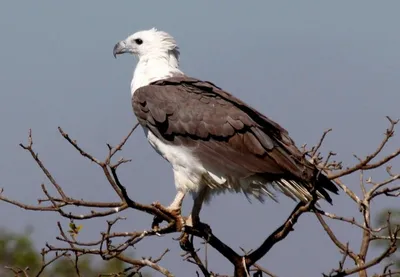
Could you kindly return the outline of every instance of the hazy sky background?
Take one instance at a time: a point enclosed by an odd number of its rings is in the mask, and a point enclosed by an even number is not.
[[[325,129],[334,128],[322,149],[326,152],[333,149],[346,164],[353,163],[352,153],[364,155],[376,146],[387,126],[386,115],[399,117],[400,88],[400,50],[399,20],[400,1],[351,1],[343,2],[312,1],[262,2],[228,1],[177,2],[123,1],[91,1],[5,1],[0,4],[0,124],[2,132],[0,147],[0,184],[7,196],[33,205],[42,194],[40,184],[47,181],[29,155],[17,143],[26,142],[29,127],[33,129],[35,149],[61,185],[70,196],[92,200],[118,200],[99,168],[78,155],[58,133],[57,126],[61,126],[88,151],[101,159],[107,154],[106,143],[117,144],[135,122],[130,102],[130,82],[136,61],[127,55],[114,59],[111,51],[116,42],[139,30],[155,27],[171,33],[181,46],[181,67],[188,75],[211,81],[236,95],[288,129],[298,145],[316,143]],[[220,195],[202,211],[202,220],[210,224],[215,234],[239,252],[239,246],[249,249],[254,248],[286,218],[295,203],[281,195],[280,203],[250,204],[243,195]],[[280,276],[317,276],[337,266],[340,255],[312,214],[302,217],[294,232],[284,241],[279,244],[259,263]],[[120,175],[132,198],[144,204],[157,200],[168,205],[175,193],[170,165],[156,154],[147,143],[142,131],[138,130],[125,147],[123,155],[134,160],[120,169]],[[45,242],[56,243],[58,215],[51,213],[28,212],[0,202],[1,226],[21,232],[28,225],[34,226],[33,236],[39,250]],[[194,276],[194,265],[181,261],[179,245],[171,239],[176,235],[142,241],[135,249],[139,256],[158,256],[167,246],[172,250],[161,263],[178,276]],[[129,218],[115,230],[145,230],[153,219],[138,212],[130,211],[122,214]],[[357,215],[357,207],[344,196],[334,197],[334,207],[323,206],[329,211],[348,216]],[[334,224],[338,237],[358,250],[361,231]],[[106,229],[105,219],[85,223],[80,239],[92,239]],[[221,255],[211,252],[210,269],[216,272],[232,274],[231,268]],[[373,205],[377,210],[397,203],[385,201]],[[349,186],[358,191],[358,176],[349,179]],[[400,138],[396,136],[390,146],[392,150],[400,144]],[[184,208],[186,214],[189,210],[192,200],[188,197]],[[393,163],[393,170],[400,169],[398,160]],[[386,177],[382,172],[373,177]],[[377,254],[379,250],[374,248],[370,253]]]

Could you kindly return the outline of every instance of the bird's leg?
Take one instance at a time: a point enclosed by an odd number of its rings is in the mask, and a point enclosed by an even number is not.
[[[176,195],[174,199],[171,203],[166,209],[171,211],[171,212],[176,214],[177,215],[181,215],[181,211],[182,205],[183,200],[186,194],[182,191],[178,190]]]
[[[194,202],[191,213],[185,220],[185,225],[189,228],[194,228],[201,232],[208,235],[212,233],[211,229],[208,225],[201,222],[199,215],[204,201],[208,192],[208,186],[202,190],[194,198]],[[189,233],[183,232],[180,238],[180,245],[183,250],[188,251],[192,250],[193,246],[189,240]]]
[[[206,188],[203,188],[198,195],[194,198],[194,202],[191,213],[186,220],[186,225],[188,226],[195,227],[199,225],[200,223],[200,219],[199,215],[206,195],[208,191],[208,190],[207,186]]]
[[[200,220],[199,216],[203,201],[204,201],[204,194],[202,190],[199,194],[194,197],[194,202],[191,213],[185,220],[185,226],[192,228],[196,228],[200,226]],[[184,231],[181,235],[179,239],[180,244],[181,248],[185,251],[189,251],[192,250],[193,246],[189,239],[189,233],[188,233]]]
[[[153,207],[154,206],[161,211],[167,214],[172,216],[180,221],[181,226],[182,228],[184,224],[184,220],[182,219],[181,212],[182,203],[186,193],[180,190],[178,190],[176,195],[174,199],[168,207],[163,206],[158,202],[153,203]],[[153,228],[157,228],[159,223],[161,223],[159,218],[155,217],[152,224]]]

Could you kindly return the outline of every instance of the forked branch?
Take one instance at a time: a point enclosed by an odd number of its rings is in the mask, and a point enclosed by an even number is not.
[[[221,276],[209,270],[207,260],[201,261],[192,237],[200,237],[235,266],[235,276],[249,276],[252,271],[254,276],[276,276],[256,263],[263,257],[279,242],[287,237],[303,213],[314,212],[320,224],[334,244],[343,255],[338,267],[325,276],[346,276],[356,273],[362,277],[367,277],[367,270],[393,254],[396,250],[399,228],[392,228],[389,216],[386,226],[372,227],[371,220],[371,201],[376,198],[385,197],[400,197],[399,173],[393,173],[391,167],[387,167],[388,178],[382,181],[364,180],[363,172],[382,167],[400,155],[400,148],[391,154],[376,160],[394,134],[395,125],[399,122],[388,118],[390,124],[381,143],[372,153],[346,169],[342,169],[342,162],[331,161],[335,153],[329,152],[325,160],[319,151],[330,129],[325,131],[318,143],[308,151],[304,148],[304,154],[323,172],[336,182],[346,195],[358,205],[360,212],[360,218],[347,218],[315,207],[316,197],[308,203],[299,203],[281,226],[268,236],[260,246],[250,253],[239,254],[214,234],[209,226],[203,224],[195,227],[181,226],[182,217],[171,214],[161,205],[148,205],[140,203],[131,198],[118,176],[117,171],[121,165],[131,160],[121,159],[115,162],[112,161],[116,153],[121,150],[138,125],[135,125],[116,147],[108,146],[108,154],[103,161],[84,150],[71,136],[59,127],[59,132],[72,147],[82,156],[100,167],[110,185],[119,197],[119,201],[111,202],[89,201],[70,197],[63,191],[62,186],[47,169],[44,163],[34,151],[31,130],[29,133],[27,145],[20,144],[22,148],[28,151],[57,193],[57,195],[52,195],[43,183],[41,188],[45,197],[38,200],[39,205],[28,205],[5,197],[0,190],[0,200],[27,210],[46,211],[56,212],[71,221],[68,230],[58,221],[59,235],[57,239],[63,246],[48,245],[42,250],[43,263],[37,277],[44,271],[46,267],[61,257],[66,257],[74,264],[76,273],[79,277],[78,259],[84,255],[98,255],[105,260],[118,259],[131,265],[117,276],[135,274],[145,267],[150,267],[165,276],[174,276],[169,270],[160,264],[168,249],[157,259],[148,258],[134,259],[125,254],[127,249],[136,245],[149,238],[166,234],[181,233],[180,244],[186,252],[184,259],[196,265],[204,276]],[[79,225],[74,221],[100,217],[106,217],[128,209],[141,211],[157,218],[156,224],[147,230],[143,231],[116,232],[114,226],[126,218],[117,217],[108,221],[103,231],[91,241],[79,241]],[[358,251],[349,247],[349,243],[340,241],[329,226],[327,220],[335,220],[360,230],[361,246]],[[388,240],[390,245],[378,256],[366,260],[370,243],[375,240]],[[362,194],[356,194],[352,186],[344,183],[339,178],[359,171]],[[65,211],[70,206],[85,208],[89,210],[82,214],[75,214]],[[28,269],[8,268],[18,276],[29,276]],[[378,277],[390,276],[394,271],[387,267]],[[353,260],[355,266],[351,268],[344,268],[347,259]],[[383,236],[380,232],[385,229],[391,230],[388,236]]]

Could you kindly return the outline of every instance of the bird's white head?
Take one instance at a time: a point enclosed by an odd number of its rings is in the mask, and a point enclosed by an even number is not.
[[[135,90],[154,81],[183,74],[179,69],[179,48],[174,38],[166,32],[152,28],[152,29],[140,31],[133,34],[118,43],[114,46],[113,53],[114,57],[120,54],[129,53],[138,57],[139,61],[134,72],[134,74],[131,85],[131,93],[133,94]]]
[[[148,57],[149,56],[156,56],[173,54],[178,60],[179,56],[179,48],[174,38],[169,34],[163,31],[160,31],[153,27],[152,29],[140,31],[133,34],[121,41],[116,44],[113,50],[114,56],[125,53],[130,53],[136,55],[139,59]]]

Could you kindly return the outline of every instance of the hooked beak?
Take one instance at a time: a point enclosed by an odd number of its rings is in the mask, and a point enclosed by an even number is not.
[[[129,50],[126,46],[126,42],[125,41],[121,41],[119,42],[114,46],[113,51],[113,55],[115,59],[118,54],[123,54],[129,52]]]

